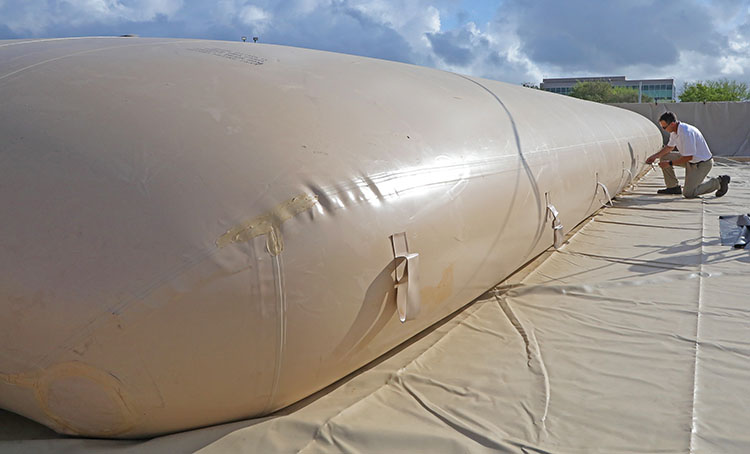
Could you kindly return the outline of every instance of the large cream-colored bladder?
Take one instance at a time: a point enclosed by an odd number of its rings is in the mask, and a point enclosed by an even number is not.
[[[0,282],[0,405],[68,434],[111,437],[139,437],[265,414],[305,397],[377,357],[473,299],[553,243],[555,232],[567,231],[625,187],[662,140],[656,126],[628,111],[517,86],[397,63],[280,46],[187,40],[91,39],[0,43]]]

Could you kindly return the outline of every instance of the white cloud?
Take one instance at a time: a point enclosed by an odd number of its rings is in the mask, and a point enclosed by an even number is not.
[[[106,20],[149,21],[159,15],[170,16],[183,7],[183,0],[65,0],[57,4],[67,6],[71,14],[67,18],[76,17],[79,21]]]
[[[440,30],[441,24],[439,5],[446,1],[416,0],[350,0],[345,3],[382,26],[388,27],[400,35],[410,46],[417,56],[422,55],[420,63],[428,62],[429,43],[425,36],[426,33],[436,32]]]
[[[668,8],[656,0],[617,0],[595,3],[585,0],[535,0],[496,0],[495,6],[468,0],[215,0],[211,2],[189,0],[0,0],[0,38],[135,33],[145,36],[171,36],[235,40],[244,35],[260,35],[261,42],[284,44],[397,60],[516,83],[540,81],[542,77],[613,74],[634,78],[674,76],[680,81],[726,77],[748,81],[750,60],[750,7],[748,0],[687,0]],[[484,17],[496,10],[495,17]]]
[[[56,1],[38,0],[26,0],[12,5],[4,2],[0,3],[0,23],[18,35],[30,37],[40,35],[54,36],[57,29],[92,23],[112,23],[125,21],[134,22],[152,21],[159,16],[169,17],[178,12],[183,6],[183,0],[60,0]]]
[[[243,7],[239,13],[240,20],[245,24],[252,26],[254,33],[263,33],[269,25],[272,19],[272,14],[260,8],[253,5],[249,5],[244,7]]]
[[[728,56],[720,58],[721,70],[721,74],[725,76],[743,76],[745,73],[745,69],[750,62],[750,58],[746,57]]]
[[[263,21],[267,21],[271,18],[270,14],[262,9],[252,5],[250,5],[243,8],[240,13],[240,17],[243,22],[247,23],[251,23]]]

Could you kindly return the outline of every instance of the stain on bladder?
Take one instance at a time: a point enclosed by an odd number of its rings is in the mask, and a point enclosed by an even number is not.
[[[280,229],[281,224],[294,217],[312,208],[318,201],[318,197],[313,195],[301,195],[292,198],[278,205],[269,212],[238,225],[229,230],[216,241],[216,245],[221,248],[233,243],[247,242],[260,235],[267,235],[266,244],[268,252],[273,256],[279,255],[283,249],[283,241]]]
[[[59,432],[71,435],[105,437],[116,436],[127,432],[134,427],[135,414],[121,382],[112,374],[88,364],[77,361],[69,361],[36,371],[14,374],[0,374],[0,381],[32,390],[40,408],[50,420],[50,424]]]

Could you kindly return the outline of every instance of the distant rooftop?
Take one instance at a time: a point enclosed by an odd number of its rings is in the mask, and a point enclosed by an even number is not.
[[[595,81],[626,81],[626,76],[594,76],[592,77],[580,77],[558,78],[544,78],[542,83],[574,83],[578,82]]]

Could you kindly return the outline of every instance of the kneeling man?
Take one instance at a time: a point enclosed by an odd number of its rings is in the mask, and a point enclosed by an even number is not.
[[[667,188],[657,191],[658,194],[683,194],[685,198],[695,198],[700,195],[715,191],[715,196],[720,197],[727,193],[730,180],[729,175],[724,175],[704,181],[712,167],[712,154],[701,132],[695,127],[686,123],[677,121],[677,117],[674,113],[667,111],[658,119],[662,128],[670,133],[669,142],[659,151],[648,158],[646,162],[651,165],[658,157]],[[685,176],[684,191],[680,186],[673,169],[675,165],[684,166],[686,170]],[[679,153],[673,152],[676,147]]]

